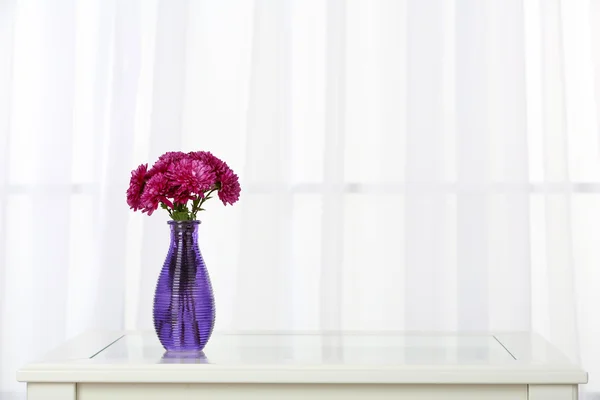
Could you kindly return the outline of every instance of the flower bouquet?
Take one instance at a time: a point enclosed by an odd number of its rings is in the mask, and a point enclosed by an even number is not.
[[[164,153],[149,170],[146,163],[132,171],[130,183],[127,193],[127,204],[135,211],[139,210],[150,215],[160,207],[166,210],[172,220],[168,222],[171,230],[171,241],[167,256],[160,274],[155,292],[153,314],[155,330],[161,343],[166,350],[171,352],[176,351],[197,352],[202,350],[211,336],[215,320],[215,307],[212,287],[206,267],[198,246],[198,226],[197,213],[204,210],[205,202],[214,196],[215,192],[224,205],[233,204],[238,201],[240,194],[240,186],[237,175],[231,170],[227,164],[209,152],[200,151],[191,153],[175,152]]]
[[[168,211],[170,217],[176,221],[186,221],[195,220],[198,212],[205,210],[201,207],[216,192],[223,205],[232,204],[239,200],[240,186],[237,176],[227,164],[209,152],[200,151],[191,153],[175,152],[168,152],[159,157],[158,161],[148,170],[148,164],[143,164],[131,172],[130,186],[127,191],[127,203],[135,211],[140,210],[150,216],[159,206]]]

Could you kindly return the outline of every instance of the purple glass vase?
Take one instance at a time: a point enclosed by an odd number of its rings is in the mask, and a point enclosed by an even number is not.
[[[153,314],[155,330],[163,347],[168,351],[200,351],[204,348],[210,337],[213,330],[215,319],[215,309],[214,298],[210,278],[198,246],[198,227],[201,221],[169,221],[171,232],[171,241],[168,253],[159,277],[155,293]]]

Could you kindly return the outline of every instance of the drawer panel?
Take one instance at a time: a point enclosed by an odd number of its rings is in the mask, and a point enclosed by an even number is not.
[[[413,385],[315,384],[157,384],[113,384],[83,383],[77,385],[77,400],[105,400],[109,399],[130,400],[181,400],[194,399],[229,400],[233,399],[256,400],[305,400],[309,399],[330,400],[469,400],[527,400],[527,385]]]

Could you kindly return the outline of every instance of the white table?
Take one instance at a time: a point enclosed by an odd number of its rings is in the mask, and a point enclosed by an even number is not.
[[[587,373],[571,363],[551,345],[537,335],[511,333],[474,335],[398,333],[258,334],[215,334],[202,354],[166,355],[153,332],[90,332],[71,340],[47,356],[45,360],[27,366],[17,372],[17,380],[27,382],[28,400],[84,400],[117,399],[129,400],[238,399],[250,400],[277,399],[297,399],[442,400],[577,400],[577,384],[587,383]]]

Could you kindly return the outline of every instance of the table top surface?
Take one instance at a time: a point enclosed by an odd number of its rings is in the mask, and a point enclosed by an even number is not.
[[[258,383],[399,383],[529,384],[555,383],[574,384],[587,382],[587,373],[572,363],[539,335],[527,333],[469,334],[445,333],[350,333],[223,333],[214,335],[202,353],[169,353],[164,350],[153,332],[88,332],[69,341],[49,354],[42,360],[22,368],[17,374],[18,380],[32,382],[130,382],[217,383],[221,382]]]

